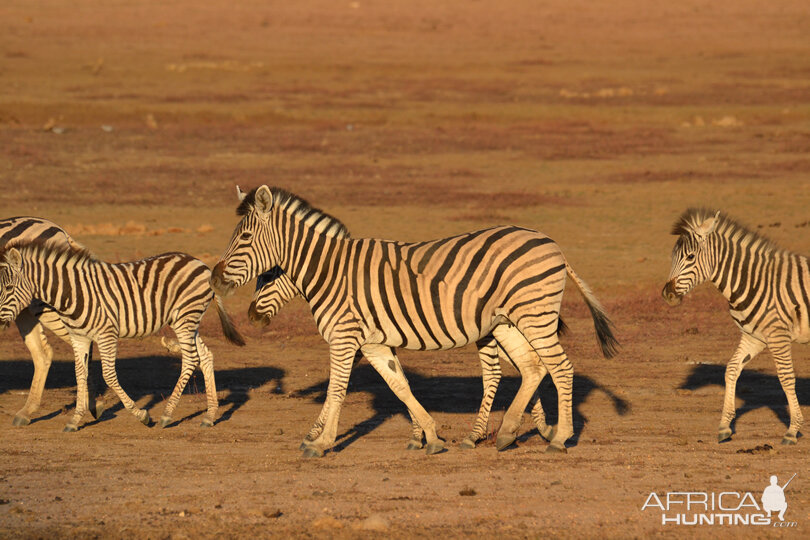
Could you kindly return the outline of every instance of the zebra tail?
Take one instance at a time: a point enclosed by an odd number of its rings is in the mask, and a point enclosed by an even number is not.
[[[224,335],[229,342],[238,346],[245,346],[245,341],[237,329],[225,308],[222,298],[217,294],[215,294],[216,306]]]
[[[566,271],[579,289],[591,313],[594,323],[596,333],[604,358],[611,358],[616,355],[618,351],[619,343],[613,333],[613,326],[604,309],[587,284],[579,278],[570,265],[566,262]]]

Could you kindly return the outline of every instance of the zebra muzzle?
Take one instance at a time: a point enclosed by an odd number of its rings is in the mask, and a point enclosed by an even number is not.
[[[667,282],[662,291],[662,295],[667,304],[674,307],[679,305],[682,300],[682,296],[677,294],[674,287],[674,281]]]
[[[0,320],[0,331],[3,331],[7,329],[10,325],[10,321],[6,320]]]
[[[224,267],[224,261],[221,261],[216,264],[212,272],[212,275],[210,279],[210,284],[215,293],[224,298],[233,295],[235,287],[230,283],[224,279],[223,275]]]
[[[249,307],[248,312],[248,317],[252,325],[259,327],[263,327],[268,325],[271,319],[265,314],[259,313],[256,307],[256,302],[252,302]]]

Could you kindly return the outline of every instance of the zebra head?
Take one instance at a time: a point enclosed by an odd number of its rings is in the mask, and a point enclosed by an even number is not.
[[[235,229],[227,249],[214,268],[210,283],[214,291],[223,297],[231,295],[235,288],[243,285],[261,273],[277,265],[277,258],[272,249],[271,237],[272,229],[272,215],[274,208],[274,195],[266,185],[244,194],[237,186],[237,193],[240,203],[236,214],[243,217]]]
[[[30,304],[33,299],[33,292],[23,275],[23,264],[21,252],[15,248],[8,248],[0,257],[0,330],[7,328],[16,318],[22,310]]]
[[[248,313],[250,321],[256,326],[266,326],[280,309],[299,293],[297,289],[293,283],[280,267],[276,266],[269,271],[259,275],[257,279],[256,288]]]
[[[720,220],[720,212],[713,213],[703,210],[693,210],[689,209],[673,227],[673,234],[679,235],[672,252],[672,263],[669,277],[662,291],[662,296],[669,305],[676,306],[680,304],[683,296],[689,292],[696,286],[709,279],[712,269],[712,261],[711,252],[708,248],[708,241],[710,236],[715,230]]]

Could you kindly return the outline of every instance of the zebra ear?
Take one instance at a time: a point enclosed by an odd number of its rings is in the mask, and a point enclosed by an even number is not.
[[[269,188],[265,184],[256,191],[255,200],[255,207],[260,213],[267,214],[272,210],[273,204],[273,197]]]
[[[22,258],[20,252],[15,248],[9,248],[5,253],[3,257],[3,263],[15,273],[21,269],[22,265]]]
[[[239,202],[242,202],[244,199],[246,195],[241,189],[240,186],[237,185],[236,187],[237,195]]]
[[[720,214],[719,210],[713,217],[705,220],[696,228],[695,232],[699,237],[704,238],[710,234],[715,230],[719,220]]]

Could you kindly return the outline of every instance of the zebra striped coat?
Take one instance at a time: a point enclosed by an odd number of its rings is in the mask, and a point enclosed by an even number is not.
[[[44,387],[53,356],[53,350],[47,340],[43,327],[48,329],[58,337],[69,343],[68,332],[57,315],[45,305],[37,300],[19,312],[15,322],[22,338],[31,355],[34,366],[34,375],[25,405],[13,417],[13,426],[24,426],[29,424],[32,416],[39,408]],[[78,248],[82,247],[61,228],[53,222],[41,218],[31,217],[15,217],[0,220],[0,250],[8,244],[34,241],[59,246]],[[91,412],[96,418],[103,407],[102,403],[93,401],[90,406]]]
[[[284,305],[300,294],[295,285],[279,267],[274,268],[258,276],[255,291],[248,312],[249,318],[254,325],[266,326]],[[493,336],[489,335],[478,342],[484,391],[478,414],[471,432],[461,443],[461,448],[474,448],[477,442],[485,437],[489,415],[502,374],[497,343]],[[533,408],[532,415],[537,425],[538,433],[547,440],[551,440],[552,428],[546,424],[541,402],[538,398]],[[422,431],[417,422],[413,421],[413,427],[408,449],[418,449],[422,447]],[[308,434],[305,440],[312,441],[320,434],[324,418],[322,417],[316,422],[314,430]]]
[[[218,406],[213,371],[213,357],[197,333],[200,319],[215,295],[209,286],[210,270],[200,261],[183,253],[169,253],[130,263],[111,264],[96,260],[87,251],[36,243],[25,243],[6,247],[0,255],[0,321],[11,321],[36,297],[54,308],[67,328],[74,350],[77,380],[77,404],[75,413],[66,427],[66,431],[75,431],[87,407],[87,358],[91,342],[97,342],[102,363],[102,371],[106,384],[116,392],[126,408],[145,424],[151,423],[147,411],[139,409],[118,384],[115,368],[118,338],[152,335],[167,323],[175,332],[182,351],[181,374],[161,419],[161,425],[167,425],[188,379],[198,365],[203,370],[208,400],[208,410],[201,423],[206,427],[213,424]],[[234,343],[244,344],[218,298],[217,307],[226,337]]]
[[[305,456],[319,456],[334,443],[340,406],[345,396],[349,374],[356,350],[360,349],[410,411],[425,432],[428,453],[436,453],[444,447],[435,430],[435,422],[413,396],[394,358],[393,347],[427,350],[447,349],[477,342],[491,333],[522,372],[522,385],[505,416],[497,443],[500,448],[514,441],[521,416],[542,376],[539,357],[558,389],[560,423],[549,449],[565,452],[564,442],[573,434],[571,397],[574,370],[557,337],[559,311],[567,272],[575,280],[591,310],[603,351],[609,357],[617,345],[603,310],[587,286],[573,272],[555,243],[543,234],[518,227],[499,227],[430,242],[408,243],[346,237],[344,226],[337,220],[284,190],[262,186],[246,195],[236,213],[243,215],[221,260],[214,268],[212,286],[223,295],[276,265],[282,267],[309,303],[320,332],[330,345],[331,365],[323,432],[305,449]]]
[[[810,265],[806,257],[779,248],[769,240],[751,231],[719,212],[705,209],[688,209],[677,221],[671,232],[678,237],[672,252],[672,265],[669,277],[662,291],[663,298],[672,306],[680,304],[682,297],[704,281],[711,281],[728,301],[731,317],[742,333],[741,340],[726,369],[724,403],[718,430],[719,443],[732,436],[731,423],[735,416],[735,392],[737,379],[747,363],[766,347],[771,351],[781,385],[787,397],[790,414],[790,425],[782,440],[782,444],[795,444],[803,419],[795,390],[795,379],[791,350],[791,342],[810,343]]]

